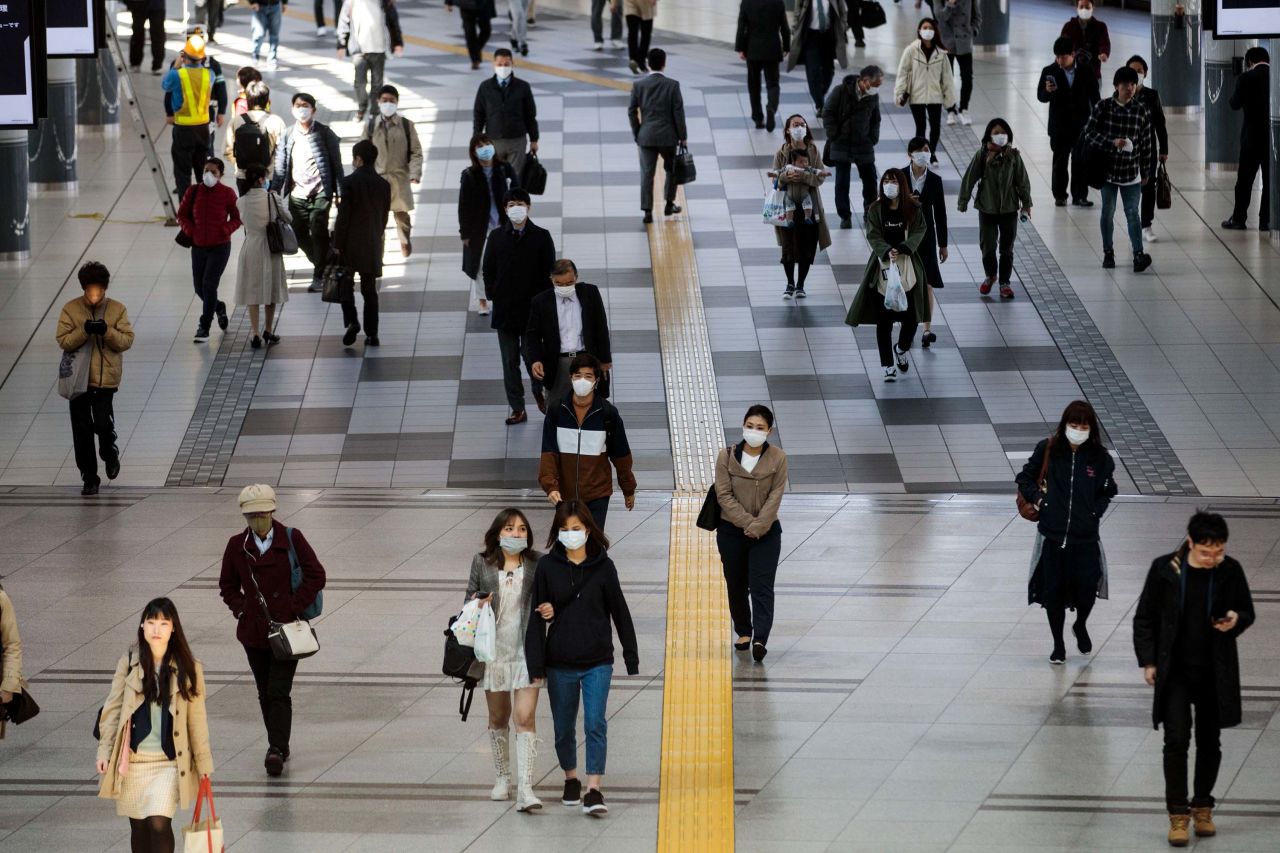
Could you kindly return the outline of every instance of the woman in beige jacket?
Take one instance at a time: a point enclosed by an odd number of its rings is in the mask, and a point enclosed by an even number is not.
[[[787,459],[784,451],[766,442],[775,422],[772,411],[764,405],[752,405],[744,417],[742,441],[719,452],[715,469],[715,492],[722,513],[716,535],[725,577],[730,610],[736,636],[735,649],[745,651],[750,645],[755,662],[762,661],[767,653],[767,643],[773,621],[774,581],[780,556],[782,529],[777,516],[787,480]]]
[[[785,139],[775,155],[769,176],[775,178],[778,186],[787,191],[796,207],[796,215],[790,228],[775,227],[777,241],[782,250],[781,260],[787,280],[784,299],[806,297],[804,287],[807,275],[818,250],[826,250],[832,243],[827,225],[819,188],[830,173],[825,168],[804,116],[796,114],[788,117],[784,125]],[[798,282],[795,276],[795,266],[799,264]],[[805,211],[806,202],[811,206]]]
[[[174,603],[166,598],[156,598],[145,606],[137,634],[137,643],[119,660],[108,697],[99,715],[100,739],[95,767],[102,778],[98,797],[117,801],[117,814],[130,819],[132,853],[168,853],[174,850],[172,819],[179,805],[187,808],[196,798],[200,781],[211,775],[213,767],[207,726],[203,669],[190,652]]]
[[[910,105],[915,125],[915,136],[926,137],[926,116],[929,124],[928,138],[930,150],[933,154],[931,164],[936,166],[941,124],[941,113],[944,108],[949,110],[956,105],[956,95],[953,77],[945,46],[939,40],[937,22],[932,18],[922,18],[917,27],[917,38],[904,49],[899,63],[894,92],[896,103],[900,106]]]
[[[22,646],[12,602],[2,587],[0,587],[0,704],[6,704],[13,700],[15,694],[23,693],[27,684],[22,675]]]

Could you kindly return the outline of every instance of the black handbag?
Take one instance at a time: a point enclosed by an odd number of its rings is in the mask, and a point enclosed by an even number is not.
[[[271,254],[280,254],[293,255],[299,251],[299,243],[295,232],[290,223],[280,217],[277,200],[274,193],[268,192],[269,202],[269,209],[272,215],[266,226],[266,235],[269,250]]]
[[[1157,209],[1166,210],[1172,208],[1172,185],[1164,163],[1160,163],[1157,168],[1155,197]]]
[[[860,3],[861,23],[862,27],[866,29],[871,29],[884,25],[887,21],[887,17],[884,9],[882,5],[874,0],[864,0]]]
[[[701,529],[709,531],[716,531],[721,518],[721,508],[718,501],[714,484],[709,488],[701,510],[696,521],[696,526]]]
[[[459,701],[459,713],[464,723],[467,719],[473,698],[474,691],[484,674],[484,664],[476,659],[474,649],[459,643],[451,628],[458,617],[453,614],[444,633],[446,639],[442,669],[444,675],[462,683],[462,691]]]
[[[520,188],[532,195],[541,195],[545,192],[547,180],[547,171],[538,159],[536,153],[530,152],[527,155],[519,176]]]
[[[1091,144],[1082,132],[1075,145],[1072,154],[1073,168],[1081,170],[1082,178],[1089,187],[1100,190],[1106,182],[1110,164],[1110,154],[1107,149]]]
[[[20,692],[14,693],[11,702],[0,704],[0,721],[6,721],[18,725],[31,719],[39,714],[40,707],[25,688]]]
[[[351,269],[343,265],[336,253],[331,253],[322,273],[322,301],[326,303],[349,304],[354,303],[354,274]]]
[[[694,182],[696,178],[696,167],[692,155],[685,144],[680,144],[677,148],[673,170],[673,177],[677,185],[681,185]]]
[[[179,230],[179,232],[175,235],[174,242],[181,247],[188,249],[192,248],[194,245],[192,238],[183,231]]]

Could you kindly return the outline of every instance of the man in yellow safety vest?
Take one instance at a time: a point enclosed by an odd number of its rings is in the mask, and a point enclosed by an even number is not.
[[[210,150],[210,104],[213,91],[214,75],[211,69],[202,65],[205,55],[205,38],[201,35],[193,35],[188,38],[180,55],[178,65],[168,71],[162,81],[162,87],[173,110],[173,130],[171,150],[174,166],[175,191],[180,199],[187,189],[201,174]],[[217,125],[222,125],[223,113],[217,114]]]

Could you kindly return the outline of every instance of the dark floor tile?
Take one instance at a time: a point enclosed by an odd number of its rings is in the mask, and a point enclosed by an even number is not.
[[[737,235],[732,231],[694,231],[692,236],[695,250],[702,249],[714,249],[737,248]]]
[[[841,454],[838,459],[847,481],[854,483],[892,483],[901,482],[901,474],[896,457],[891,453],[868,453],[864,454]]]
[[[841,326],[844,319],[843,312],[837,309],[833,310],[830,306],[810,307],[806,305],[789,304],[777,307],[758,307],[751,309],[755,328],[801,328]]]
[[[660,336],[656,330],[618,330],[610,332],[610,342],[613,353],[651,353],[660,351]]]
[[[1059,349],[1055,346],[1023,346],[1019,347],[964,347],[959,350],[969,371],[1000,371],[1023,370],[1037,371],[1050,370],[1069,370],[1068,366]]]
[[[412,381],[431,380],[451,380],[460,378],[462,363],[462,355],[455,356],[415,356],[411,359],[412,363],[410,374],[408,378]]]
[[[242,435],[292,435],[297,421],[299,409],[251,409],[245,416],[240,433]]]
[[[331,408],[303,408],[297,410],[298,418],[293,432],[301,434],[340,434],[347,433],[350,421],[351,409],[346,407],[333,407]]]
[[[487,379],[481,380],[465,379],[459,381],[458,406],[477,405],[501,405],[506,402],[503,379]],[[528,388],[526,381],[526,393]]]
[[[409,357],[379,357],[363,359],[359,381],[364,382],[405,381],[411,378],[413,359]]]
[[[744,170],[757,169],[762,172],[769,170],[772,166],[774,157],[770,154],[763,154],[759,155],[720,155],[715,158],[721,170],[731,169]]]
[[[929,398],[881,399],[876,401],[883,422],[886,426],[899,425],[990,423],[989,417],[980,397],[959,397],[955,398]]]
[[[822,396],[816,375],[766,375],[770,398],[774,400],[820,400]]]
[[[713,362],[715,374],[719,376],[736,376],[761,375],[765,373],[761,353],[757,350],[729,351],[713,352]]]
[[[714,308],[719,307],[738,308],[748,306],[751,302],[745,286],[717,286],[700,288],[704,308]]]
[[[706,199],[721,199],[725,198],[724,184],[696,183],[688,184],[683,186],[684,193],[686,198],[691,200]]]
[[[454,442],[454,434],[450,432],[439,432],[437,433],[400,433],[395,455],[397,461],[414,460],[449,460]]]
[[[865,374],[840,374],[818,373],[818,381],[823,399],[841,400],[862,399],[873,399],[874,395],[869,379]]]
[[[617,404],[625,427],[637,429],[666,429],[669,425],[668,411],[664,402],[621,402]]]

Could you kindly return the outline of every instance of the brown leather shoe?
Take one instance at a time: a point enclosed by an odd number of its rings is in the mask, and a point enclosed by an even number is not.
[[[535,392],[534,397],[535,397],[535,401],[541,414],[546,414],[547,409],[545,395],[541,392]]]
[[[508,426],[523,423],[527,421],[527,414],[525,410],[520,410],[511,414],[505,421]]]
[[[402,257],[410,257],[412,250],[412,246],[410,242],[405,242],[400,244],[400,249]]]
[[[1192,817],[1188,814],[1169,814],[1170,826],[1167,838],[1170,846],[1179,847],[1186,847],[1189,843],[1190,837],[1189,828]]]
[[[1194,831],[1197,837],[1208,837],[1216,835],[1216,826],[1213,821],[1212,816],[1212,807],[1192,807],[1190,811],[1194,826]]]

